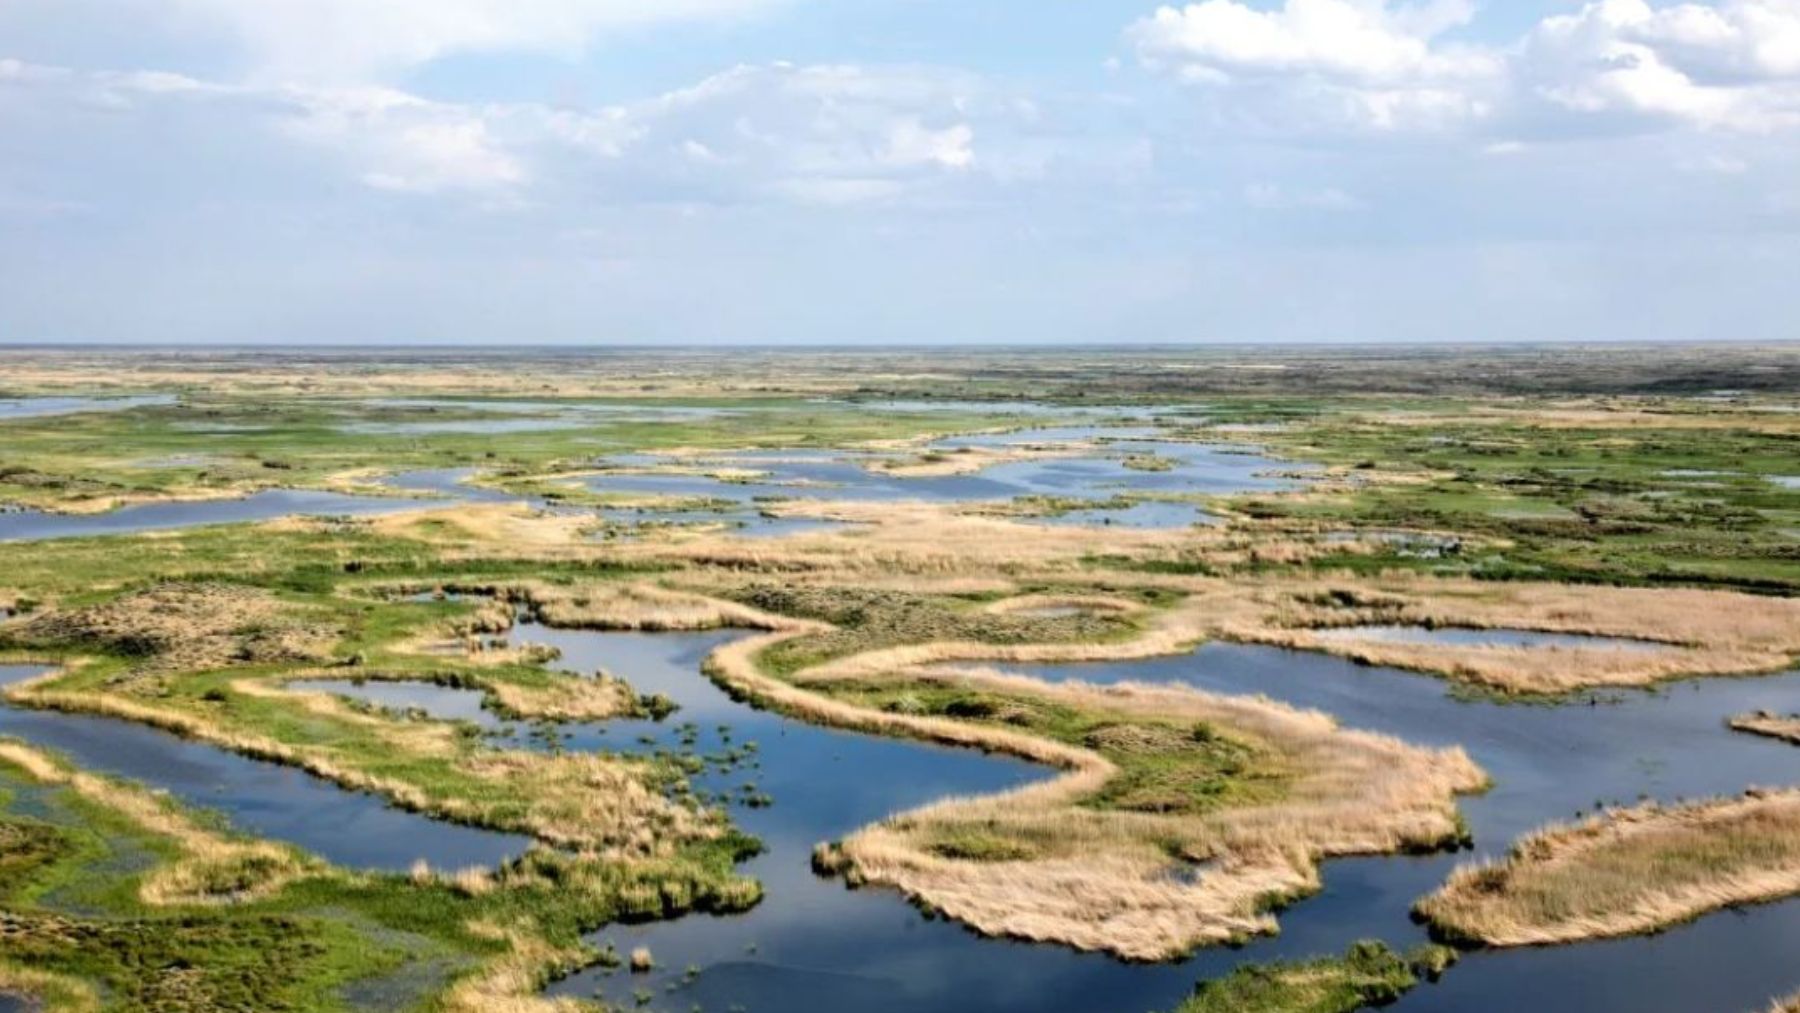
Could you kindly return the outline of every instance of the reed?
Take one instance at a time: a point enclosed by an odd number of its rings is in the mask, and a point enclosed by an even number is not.
[[[1417,903],[1416,911],[1445,937],[1496,946],[1539,945],[1652,932],[1728,906],[1778,899],[1800,893],[1800,791],[1754,791],[1742,797],[1675,806],[1653,804],[1605,812],[1576,823],[1549,827],[1519,841],[1504,859],[1457,869],[1442,889]]]
[[[17,742],[0,740],[0,762],[8,763],[39,782],[66,787],[91,802],[124,816],[147,832],[170,839],[180,849],[180,858],[156,867],[142,879],[137,893],[144,903],[154,906],[236,904],[271,896],[301,877],[323,873],[323,864],[294,850],[268,842],[231,837],[201,825],[167,801],[139,787],[66,767],[43,752]]]
[[[1735,730],[1782,740],[1800,746],[1800,715],[1784,716],[1764,711],[1734,717],[1729,720],[1729,726]]]

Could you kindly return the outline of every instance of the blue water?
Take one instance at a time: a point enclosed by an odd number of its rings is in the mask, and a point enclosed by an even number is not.
[[[148,503],[97,514],[69,515],[30,510],[0,511],[0,542],[118,534],[266,520],[293,515],[329,516],[378,514],[419,508],[420,502],[394,498],[366,497],[314,490],[270,489],[238,499],[191,502],[164,502]]]
[[[869,468],[877,456],[770,451],[723,455],[687,463],[702,467],[751,469],[763,473],[750,480],[722,479],[703,474],[636,472],[668,462],[648,455],[624,455],[603,463],[618,469],[589,477],[584,483],[593,491],[725,501],[742,508],[779,500],[883,502],[918,500],[960,503],[1010,500],[1024,495],[1095,501],[1096,506],[1041,519],[1053,524],[1112,524],[1129,527],[1176,528],[1217,520],[1192,502],[1135,499],[1120,507],[1110,503],[1120,497],[1214,495],[1297,488],[1310,466],[1285,464],[1245,449],[1148,438],[1158,431],[1144,428],[1066,427],[945,439],[930,448],[952,454],[960,447],[992,447],[1102,441],[1094,450],[1076,456],[998,463],[974,474],[902,478]],[[1141,471],[1125,466],[1124,457],[1148,453],[1174,462],[1169,471]]]
[[[636,987],[674,988],[670,1008],[722,1008],[982,1013],[1169,1009],[1196,982],[1241,964],[1340,952],[1356,939],[1380,938],[1402,947],[1425,940],[1408,909],[1469,855],[1370,857],[1326,863],[1324,892],[1283,912],[1281,936],[1167,965],[1140,966],[1054,947],[982,939],[952,924],[926,920],[886,890],[852,891],[808,871],[810,848],[885,815],[947,795],[991,791],[1042,775],[1011,761],[823,730],[733,704],[697,672],[704,653],[731,634],[605,634],[527,626],[515,630],[515,640],[555,644],[566,666],[582,672],[601,667],[679,700],[683,709],[661,724],[630,722],[570,729],[563,745],[576,749],[679,750],[683,723],[697,724],[693,747],[704,755],[756,741],[755,768],[702,775],[700,784],[727,794],[747,779],[776,800],[770,809],[734,808],[735,819],[770,842],[772,850],[744,866],[768,886],[768,899],[751,913],[609,929],[595,936],[621,949],[648,945],[661,968],[647,977],[586,971],[552,989],[559,994],[601,993],[623,1002]],[[1497,781],[1492,792],[1462,801],[1481,855],[1499,853],[1519,835],[1602,802],[1701,797],[1792,778],[1800,752],[1724,729],[1725,716],[1753,709],[1792,710],[1800,700],[1800,675],[1705,681],[1559,708],[1459,701],[1438,680],[1307,653],[1213,643],[1188,655],[1132,663],[1043,666],[1020,670],[1051,679],[1184,682],[1221,692],[1263,694],[1340,714],[1348,725],[1389,732],[1426,745],[1464,744]],[[1799,984],[1800,904],[1779,904],[1712,916],[1660,936],[1556,949],[1473,954],[1440,984],[1413,993],[1401,1008],[1424,1010],[1755,1010],[1770,996]],[[475,694],[432,689],[410,698],[406,687],[362,688],[359,693],[469,719]],[[703,969],[691,982],[681,972],[691,963]]]
[[[128,410],[133,408],[167,405],[175,402],[173,395],[145,395],[141,396],[99,397],[64,396],[0,398],[0,421],[24,418],[33,418],[90,412],[107,412]]]
[[[529,848],[529,838],[455,825],[391,807],[375,796],[352,792],[293,768],[251,759],[139,724],[109,718],[26,709],[10,704],[0,707],[0,734],[58,751],[86,769],[137,780],[166,791],[185,802],[223,812],[236,828],[296,844],[349,868],[402,872],[420,858],[441,869],[496,864]],[[0,665],[0,687],[43,673],[43,666]]]
[[[1395,625],[1368,625],[1336,628],[1319,631],[1320,639],[1451,646],[1548,648],[1631,651],[1635,652],[1667,650],[1670,644],[1642,639],[1502,628],[1489,629]]]
[[[584,972],[555,986],[557,994],[603,994],[622,1002],[639,986],[663,995],[657,1007],[891,1013],[1074,1013],[1171,1008],[1196,981],[1247,963],[1339,952],[1357,938],[1380,938],[1402,947],[1424,940],[1407,910],[1469,855],[1369,857],[1326,863],[1324,892],[1281,913],[1282,934],[1235,950],[1207,950],[1176,964],[1141,966],[1055,947],[982,939],[951,923],[926,920],[892,892],[856,890],[810,874],[810,848],[887,815],[949,795],[1001,790],[1048,774],[1005,758],[820,729],[736,704],[698,672],[704,654],[740,633],[634,634],[562,630],[526,623],[510,637],[560,648],[562,666],[583,673],[605,668],[645,692],[669,694],[682,708],[664,722],[622,721],[562,728],[563,749],[693,752],[714,759],[695,786],[730,800],[735,820],[770,846],[743,869],[765,882],[768,898],[749,913],[609,928],[594,937],[623,949],[648,945],[660,966],[651,976]],[[1462,801],[1481,855],[1498,853],[1520,834],[1604,802],[1700,797],[1793,780],[1800,754],[1783,744],[1726,731],[1724,718],[1747,710],[1800,710],[1800,675],[1701,681],[1556,707],[1459,700],[1438,680],[1313,654],[1242,645],[1208,644],[1187,655],[1136,662],[1036,666],[1019,670],[1055,680],[1184,682],[1219,692],[1258,693],[1338,714],[1346,725],[1388,732],[1424,745],[1463,745],[1496,780],[1492,792]],[[1785,903],[1714,915],[1659,936],[1560,948],[1471,954],[1443,980],[1407,996],[1400,1008],[1420,1011],[1757,1010],[1769,997],[1800,985],[1800,904]],[[510,744],[542,748],[532,729],[493,717],[472,691],[372,682],[312,686],[477,723]],[[287,824],[265,817],[262,832],[292,840],[306,832],[304,815]],[[320,804],[277,792],[267,806],[309,812]],[[767,809],[746,806],[747,789],[774,798]],[[324,853],[334,839],[364,831],[335,829],[315,845]],[[57,725],[82,719],[43,714]]]
[[[522,401],[437,398],[374,398],[361,403],[419,416],[402,420],[349,422],[338,427],[345,432],[385,435],[502,434],[581,428],[623,422],[695,421],[734,413],[731,409],[629,402]],[[433,417],[440,414],[452,416],[444,418]]]

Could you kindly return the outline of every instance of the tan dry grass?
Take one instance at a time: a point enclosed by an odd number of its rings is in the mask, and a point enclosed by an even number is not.
[[[0,994],[28,997],[32,1002],[31,1010],[43,1013],[96,1013],[100,1008],[100,999],[96,990],[90,985],[77,979],[28,968],[0,961]]]
[[[509,948],[506,954],[490,961],[473,973],[459,979],[439,1001],[439,1006],[447,1013],[579,1013],[593,1008],[591,1004],[567,997],[547,997],[539,994],[558,969],[579,967],[587,958],[582,950],[556,947],[544,940],[539,933],[527,926],[501,926],[485,923],[470,926],[476,934],[505,941]]]
[[[707,661],[709,673],[728,688],[768,706],[824,724],[1001,752],[1063,769],[1061,777],[999,796],[945,802],[895,818],[846,840],[841,856],[865,880],[891,885],[985,932],[1057,942],[1144,959],[1167,959],[1197,945],[1273,929],[1273,920],[1258,907],[1268,894],[1290,895],[1316,888],[1319,858],[1439,843],[1456,832],[1453,795],[1483,786],[1485,778],[1460,750],[1423,751],[1386,738],[1341,730],[1328,717],[1257,699],[1221,697],[1181,688],[1063,686],[989,672],[945,672],[915,667],[939,652],[927,644],[880,662],[852,658],[837,666],[833,677],[885,677],[945,678],[991,686],[1077,707],[1215,722],[1224,730],[1275,744],[1300,780],[1287,802],[1187,819],[1085,809],[1076,805],[1115,776],[1116,768],[1096,753],[1017,730],[943,718],[880,711],[832,698],[760,672],[757,654],[788,638],[817,631],[821,625],[760,616],[774,632],[723,645]],[[1059,837],[1070,844],[1064,854],[1034,863],[981,863],[938,858],[923,843],[949,824],[1004,822],[1020,834]],[[1178,838],[1194,859],[1210,861],[1209,873],[1190,885],[1179,880],[1164,844]],[[965,645],[993,656],[993,645]],[[1182,636],[1177,623],[1164,636]]]
[[[174,841],[183,852],[181,859],[154,868],[139,884],[139,897],[146,903],[159,906],[224,904],[256,899],[274,894],[293,880],[322,870],[322,865],[291,850],[269,842],[234,839],[199,825],[164,800],[140,788],[65,767],[45,754],[19,742],[0,741],[0,761],[11,763],[39,782],[67,787],[89,801],[116,812],[150,832]]]
[[[1143,633],[1128,640],[1104,642],[1079,642],[1000,645],[975,641],[940,641],[878,649],[833,660],[796,672],[791,678],[798,683],[887,676],[921,666],[958,661],[1040,663],[1133,660],[1183,653],[1208,638],[1211,620],[1203,602],[1191,601],[1153,615]]]
[[[1204,723],[1260,744],[1292,781],[1277,802],[1227,806],[1199,816],[1100,810],[1079,805],[1117,773],[1107,760],[1086,750],[1060,746],[1069,774],[999,796],[943,802],[899,816],[850,837],[840,849],[862,879],[890,885],[988,933],[1064,943],[1140,959],[1167,959],[1197,946],[1275,930],[1274,918],[1262,908],[1265,897],[1303,894],[1318,888],[1318,862],[1325,857],[1437,846],[1457,833],[1453,796],[1485,785],[1484,775],[1460,750],[1426,751],[1383,736],[1340,730],[1329,717],[1257,698],[1224,697],[1182,687],[1125,684],[1107,687],[1048,683],[991,671],[958,669],[913,671],[912,677],[945,680],[961,686],[1029,696],[1059,705],[1142,720]],[[1012,861],[976,862],[941,858],[929,844],[964,829],[1035,843],[1041,856]],[[1204,864],[1198,876],[1185,880],[1169,849]],[[1012,752],[1011,733],[1002,733],[986,747]]]
[[[225,584],[169,582],[93,605],[70,609],[49,609],[29,618],[17,632],[23,640],[99,645],[114,653],[141,658],[140,669],[160,671],[217,669],[233,663],[323,660],[337,640],[340,632],[312,610],[291,605],[265,591]]]
[[[955,504],[916,502],[860,502],[792,501],[767,506],[770,512],[783,516],[835,519],[853,524],[847,529],[793,534],[779,539],[743,539],[724,534],[703,535],[671,543],[652,541],[617,546],[614,552],[625,558],[649,558],[720,570],[777,573],[817,571],[883,576],[947,576],[1009,578],[1018,573],[1079,571],[1092,555],[1161,556],[1203,545],[1223,535],[1210,531],[1157,531],[1117,527],[1097,529],[1023,524],[1006,518],[965,513]]]
[[[1220,697],[1185,688],[1062,686],[989,672],[922,668],[951,659],[1059,660],[1145,656],[1179,650],[1202,634],[1208,614],[1190,606],[1159,613],[1145,637],[1115,644],[997,646],[975,643],[915,645],[858,655],[802,672],[797,679],[944,678],[1022,693],[1057,703],[1167,720],[1172,714],[1273,744],[1298,780],[1284,802],[1189,818],[1094,810],[1077,805],[1117,773],[1111,763],[1093,752],[1017,730],[865,708],[762,674],[754,658],[778,642],[829,628],[679,591],[642,584],[596,599],[585,589],[514,587],[550,616],[549,605],[568,602],[555,617],[573,624],[615,628],[741,626],[773,631],[724,645],[706,663],[715,680],[759,703],[829,725],[1003,752],[1066,770],[1060,777],[1003,796],[940,803],[867,830],[845,842],[843,856],[865,880],[890,884],[984,931],[1065,943],[1145,959],[1163,959],[1199,945],[1272,930],[1273,919],[1259,909],[1262,898],[1316,889],[1318,861],[1324,857],[1439,844],[1456,833],[1453,796],[1485,784],[1484,776],[1460,750],[1424,751],[1387,738],[1338,729],[1328,717],[1257,699]],[[1028,863],[983,863],[945,860],[929,852],[923,842],[950,824],[998,821],[1021,835],[1062,839],[1061,853]],[[1194,883],[1181,882],[1166,846],[1173,839],[1209,870]]]
[[[1586,687],[1643,685],[1681,677],[1754,673],[1785,669],[1800,650],[1800,600],[1703,590],[1583,587],[1527,582],[1498,584],[1407,575],[1391,575],[1368,579],[1304,578],[1251,585],[1233,584],[1207,597],[1216,616],[1214,633],[1227,638],[1326,652],[1370,663],[1446,674],[1459,680],[1513,692],[1557,693]],[[1661,641],[1667,650],[1629,651],[1610,648],[1524,648],[1409,644],[1321,637],[1314,631],[1369,623],[1497,629],[1511,628]]]
[[[1783,740],[1796,745],[1800,745],[1800,715],[1780,716],[1766,711],[1738,716],[1730,719],[1729,726],[1735,730]]]
[[[1607,402],[1577,403],[1548,408],[1533,402],[1520,402],[1512,406],[1492,404],[1457,413],[1413,412],[1381,412],[1358,416],[1359,422],[1384,426],[1425,427],[1484,426],[1503,425],[1555,429],[1618,429],[1635,432],[1647,428],[1701,430],[1726,429],[1789,433],[1800,429],[1800,422],[1790,414],[1743,411],[1673,412],[1652,410],[1641,403],[1623,399]]]
[[[976,447],[952,453],[929,453],[903,460],[878,460],[870,464],[870,470],[897,477],[943,477],[974,474],[1001,464],[1064,458],[1092,452],[1093,444],[1085,442],[1070,442],[1044,446]]]
[[[1457,869],[1443,888],[1418,903],[1417,910],[1443,932],[1497,946],[1539,945],[1650,932],[1729,906],[1777,899],[1800,893],[1800,791],[1789,790],[1678,806],[1649,805],[1610,811],[1577,823],[1550,827],[1519,841],[1504,860]]]
[[[1099,594],[1058,594],[1044,593],[1001,599],[993,602],[984,609],[992,614],[1003,615],[1067,609],[1088,612],[1124,615],[1140,613],[1145,610],[1145,605],[1129,599]]]
[[[515,591],[529,601],[547,624],[566,627],[621,630],[671,631],[711,629],[728,626],[765,626],[769,618],[752,609],[728,602],[682,594],[649,584],[598,583],[563,586],[527,582],[514,585]]]
[[[379,534],[412,539],[452,549],[457,546],[483,543],[528,556],[535,550],[558,549],[585,549],[584,555],[597,555],[598,547],[584,546],[585,534],[595,524],[590,517],[537,511],[523,504],[461,504],[450,506],[384,514],[365,520]],[[453,551],[446,558],[457,558]],[[292,523],[315,523],[303,520]]]

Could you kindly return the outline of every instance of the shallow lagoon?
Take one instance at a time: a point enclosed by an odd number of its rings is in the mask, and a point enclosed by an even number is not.
[[[1213,495],[1294,489],[1311,466],[1277,462],[1250,449],[1152,439],[1157,430],[1142,428],[1112,429],[1090,425],[951,438],[932,444],[930,450],[952,454],[962,447],[1000,447],[1102,441],[1093,451],[1070,456],[996,463],[973,474],[900,478],[871,468],[881,455],[770,451],[713,455],[693,461],[697,466],[759,472],[749,479],[719,478],[703,474],[603,472],[583,482],[592,491],[721,500],[745,508],[782,499],[865,502],[931,501],[956,503],[1009,500],[1029,495],[1095,502],[1097,506],[1036,519],[1053,524],[1115,524],[1128,527],[1175,528],[1217,521],[1194,503],[1153,499],[1113,507],[1109,501],[1134,494],[1160,496]],[[625,455],[606,462],[623,469],[654,467],[669,462],[649,455]],[[1165,472],[1132,469],[1124,461],[1131,454],[1159,458],[1171,465]]]
[[[39,397],[0,397],[0,421],[25,418],[34,418],[91,412],[107,412],[128,410],[134,408],[173,404],[176,400],[173,395],[143,395],[108,397],[55,396]]]
[[[0,733],[60,752],[85,769],[141,781],[193,805],[218,810],[244,831],[297,844],[331,861],[352,868],[404,872],[419,858],[444,869],[494,864],[529,848],[529,838],[455,825],[394,808],[376,796],[352,792],[291,767],[251,759],[137,723],[103,717],[26,709],[8,704],[0,707]],[[42,666],[0,665],[0,687],[46,672]]]
[[[149,503],[96,514],[61,514],[30,510],[0,511],[0,542],[118,534],[266,520],[292,515],[367,515],[419,508],[420,502],[405,499],[359,496],[315,490],[269,489],[238,499]]]

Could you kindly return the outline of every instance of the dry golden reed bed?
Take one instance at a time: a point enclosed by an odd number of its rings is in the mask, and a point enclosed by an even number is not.
[[[1504,860],[1459,869],[1442,889],[1419,902],[1416,909],[1439,931],[1455,938],[1499,946],[1552,944],[1654,931],[1727,906],[1772,900],[1800,893],[1800,791],[1788,790],[1678,806],[1649,805],[1610,811],[1574,824],[1550,827],[1518,842]]]
[[[1194,814],[1119,811],[1082,805],[1118,773],[1112,763],[1094,752],[1064,745],[1058,758],[1040,747],[1010,743],[1011,733],[991,728],[987,747],[1059,762],[1069,771],[1056,779],[996,796],[944,801],[867,828],[842,843],[840,852],[862,880],[889,885],[989,934],[1055,942],[1147,960],[1168,959],[1200,946],[1276,930],[1266,901],[1309,893],[1319,888],[1318,862],[1325,857],[1441,847],[1458,836],[1454,797],[1483,787],[1486,777],[1460,749],[1424,750],[1385,736],[1343,730],[1328,716],[1259,698],[1221,696],[1183,687],[1135,684],[1100,687],[1075,683],[1057,684],[975,668],[916,671],[914,677],[1021,696],[1156,727],[1172,722],[1210,727],[1258,746],[1287,780],[1278,796]],[[1031,855],[996,862],[944,858],[932,844],[964,834],[1031,843]]]
[[[1306,557],[1318,547],[1233,529],[1170,531],[1030,525],[934,503],[841,503],[807,501],[775,505],[775,512],[855,522],[848,530],[798,534],[778,540],[746,540],[721,532],[677,533],[604,547],[585,543],[568,518],[534,517],[516,507],[488,506],[390,516],[370,522],[385,532],[438,542],[447,559],[484,554],[483,543],[507,545],[515,554],[541,551],[561,559],[587,557],[679,566],[685,583],[730,585],[746,574],[782,574],[784,579],[829,585],[1045,580],[1173,589],[1193,598],[1186,640],[1130,656],[1176,652],[1210,636],[1325,652],[1365,662],[1428,672],[1503,692],[1553,694],[1594,687],[1640,686],[1680,678],[1785,670],[1800,653],[1800,600],[1686,588],[1573,587],[1549,582],[1489,582],[1408,574],[1227,578],[1172,575],[1093,567],[1097,555],[1127,560],[1187,559],[1228,564],[1253,558]],[[1606,646],[1541,648],[1396,643],[1319,636],[1315,631],[1370,623],[1542,631],[1659,641],[1666,650],[1623,650]],[[458,534],[422,533],[417,525],[425,517],[447,522]]]
[[[1525,582],[1498,584],[1410,575],[1390,575],[1361,580],[1309,578],[1232,587],[1214,596],[1219,636],[1325,652],[1373,664],[1440,673],[1457,680],[1507,692],[1552,694],[1600,686],[1639,686],[1676,678],[1778,671],[1789,666],[1800,651],[1800,600],[1710,590],[1585,587]],[[1323,636],[1316,631],[1368,624],[1529,630],[1656,641],[1669,646],[1653,650],[1625,650],[1610,646],[1542,648],[1397,643]]]
[[[1783,740],[1800,746],[1800,715],[1782,716],[1766,712],[1736,716],[1729,721],[1730,727],[1736,730]]]

